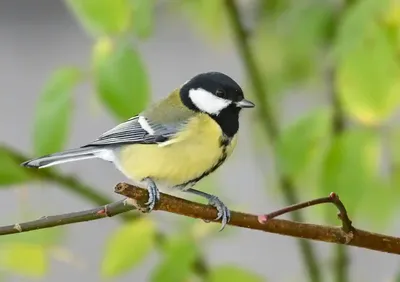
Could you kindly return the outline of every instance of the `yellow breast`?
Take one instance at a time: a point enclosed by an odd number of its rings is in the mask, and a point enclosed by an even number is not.
[[[162,182],[170,186],[176,186],[188,182],[201,176],[204,172],[208,171],[220,162],[222,156],[229,157],[236,146],[237,140],[236,135],[227,146],[221,146],[222,131],[218,124],[206,115],[201,114],[190,120],[187,126],[189,130],[182,131],[173,142],[165,146],[151,145],[136,145],[126,146],[120,153],[120,164],[126,175],[133,180],[138,181],[149,176],[154,180]]]

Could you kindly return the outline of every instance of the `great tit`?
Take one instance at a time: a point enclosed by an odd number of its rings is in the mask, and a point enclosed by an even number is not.
[[[27,161],[20,165],[27,167],[43,168],[64,163],[87,159],[98,158],[111,162],[128,178],[137,186],[147,188],[149,196],[147,203],[147,212],[152,211],[160,196],[159,189],[165,193],[170,189],[177,189],[204,197],[218,212],[217,220],[222,222],[221,231],[230,219],[230,211],[218,197],[193,189],[196,183],[220,167],[231,154],[237,143],[237,135],[239,127],[239,114],[241,109],[255,107],[252,102],[245,99],[241,87],[231,78],[225,74],[218,72],[206,72],[194,76],[180,87],[174,90],[164,99],[152,104],[149,108],[102,134],[97,139],[81,147],[51,154]]]

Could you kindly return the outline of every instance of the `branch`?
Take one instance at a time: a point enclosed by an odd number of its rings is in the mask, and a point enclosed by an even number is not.
[[[278,216],[298,210],[313,206],[327,203],[331,203],[335,205],[339,212],[338,215],[339,218],[342,222],[342,230],[346,233],[351,233],[353,230],[352,221],[349,219],[346,208],[339,198],[337,194],[332,192],[328,197],[324,197],[301,203],[292,205],[278,210],[265,215],[259,217],[259,219],[263,224],[270,220]]]
[[[276,219],[271,219],[265,224],[259,221],[259,216],[235,211],[231,211],[231,221],[227,224],[234,226],[300,238],[359,247],[377,251],[395,254],[400,254],[400,238],[364,231],[360,229],[353,229],[353,237],[349,242],[347,233],[343,231],[341,227],[333,227]],[[6,235],[25,232],[76,223],[101,219],[114,216],[143,206],[148,199],[148,193],[146,189],[139,188],[126,183],[118,183],[115,188],[115,192],[128,198],[99,207],[83,211],[51,216],[45,216],[37,220],[0,227],[0,235]],[[167,194],[161,193],[160,201],[156,205],[154,210],[164,211],[189,217],[201,219],[207,221],[216,222],[217,211],[211,206],[198,203],[175,197]]]
[[[248,41],[248,37],[240,19],[240,15],[235,0],[225,0],[228,15],[232,28],[239,54],[242,58],[245,67],[254,90],[254,93],[257,99],[257,107],[259,107],[259,113],[265,125],[265,130],[273,146],[279,137],[280,134],[278,125],[274,117],[272,107],[268,98],[266,86],[265,86],[262,75],[257,66],[256,59],[252,53],[250,45]],[[306,241],[299,241],[301,253],[304,257],[305,265],[308,271],[311,281],[316,282],[322,281],[320,268],[318,264],[318,259],[312,245]],[[278,173],[278,179],[285,201],[290,205],[299,202],[293,181],[286,175]],[[297,212],[295,213],[291,213],[291,218],[295,221],[303,221],[302,214]],[[274,153],[275,160],[277,157]]]
[[[0,235],[6,235],[30,231],[75,223],[95,220],[100,219],[106,217],[110,217],[126,212],[135,208],[134,206],[128,204],[127,200],[123,200],[106,205],[91,209],[82,211],[51,216],[45,216],[39,219],[23,223],[17,223],[12,225],[4,226],[0,227]]]
[[[352,246],[383,252],[395,254],[400,254],[400,238],[374,233],[354,228],[352,238],[349,242],[348,234],[343,231],[341,227],[334,227],[296,222],[287,220],[273,219],[264,224],[260,222],[258,216],[241,212],[231,211],[231,219],[229,225],[261,231],[300,238]],[[167,194],[161,193],[161,198],[153,210],[159,210],[208,221],[216,222],[217,211],[212,206],[197,203],[172,196]],[[119,183],[115,188],[116,193],[132,199],[139,207],[143,207],[148,198],[147,190],[135,187],[126,183]]]

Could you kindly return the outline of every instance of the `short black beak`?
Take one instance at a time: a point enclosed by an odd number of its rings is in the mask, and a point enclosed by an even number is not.
[[[248,100],[244,99],[238,102],[236,102],[236,105],[241,108],[252,108],[256,105],[254,103]]]

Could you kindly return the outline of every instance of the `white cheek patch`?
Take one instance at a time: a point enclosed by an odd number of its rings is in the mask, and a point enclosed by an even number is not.
[[[197,88],[199,89],[193,89],[189,90],[189,96],[195,106],[202,111],[206,112],[210,114],[219,115],[220,111],[224,109],[230,105],[231,101],[218,97],[207,91],[201,88]]]

